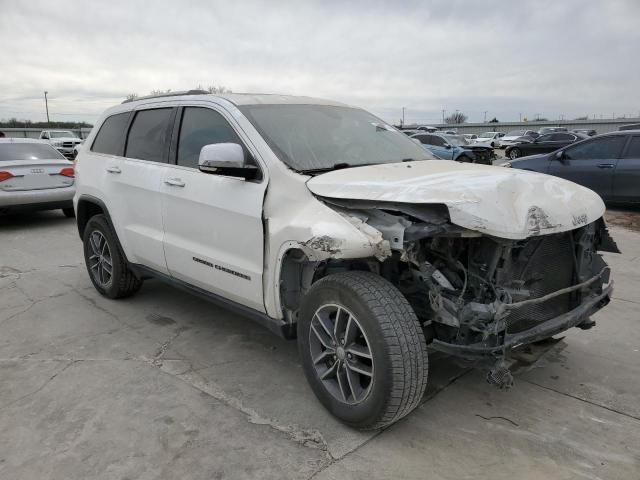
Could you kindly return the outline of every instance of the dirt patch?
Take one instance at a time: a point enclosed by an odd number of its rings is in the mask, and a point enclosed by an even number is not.
[[[606,211],[605,217],[608,225],[611,226],[620,226],[631,230],[640,232],[640,208],[636,209],[625,209],[611,208]]]

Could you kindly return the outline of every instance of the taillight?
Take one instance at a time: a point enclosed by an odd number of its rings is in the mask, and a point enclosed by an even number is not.
[[[59,173],[60,175],[73,178],[74,176],[75,178],[75,171],[73,167],[64,167]]]
[[[15,176],[11,173],[6,171],[0,171],[0,182],[8,180],[14,177]]]

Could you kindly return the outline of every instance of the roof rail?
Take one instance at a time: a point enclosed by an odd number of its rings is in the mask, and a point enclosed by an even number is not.
[[[198,89],[193,89],[186,91],[178,91],[140,97],[129,99],[125,99],[121,104],[129,103],[134,101],[158,98],[186,95],[198,95],[209,94],[210,92],[204,90]]]

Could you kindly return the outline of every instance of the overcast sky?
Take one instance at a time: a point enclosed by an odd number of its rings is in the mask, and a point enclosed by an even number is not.
[[[377,2],[371,1],[189,1],[26,1],[0,0],[0,118],[45,120],[43,90],[48,90],[51,119],[94,121],[103,109],[123,100],[128,93],[148,94],[153,89],[179,90],[215,84],[240,92],[302,94],[339,100],[368,109],[391,122],[397,122],[405,105],[407,122],[435,123],[442,118],[441,110],[466,112],[470,121],[482,121],[485,115],[505,121],[526,117],[572,118],[583,115],[638,115],[640,111],[640,0],[430,1]]]

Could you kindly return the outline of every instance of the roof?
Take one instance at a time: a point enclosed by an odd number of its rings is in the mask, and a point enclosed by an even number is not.
[[[135,100],[125,100],[124,104],[136,104],[139,102],[161,98],[165,99],[178,99],[178,97],[188,97],[196,99],[202,99],[208,97],[222,98],[238,106],[247,105],[270,104],[308,104],[319,105],[342,106],[348,106],[342,103],[313,97],[273,94],[249,93],[210,94],[200,90],[191,90],[182,92],[171,92],[159,95],[142,97]]]

